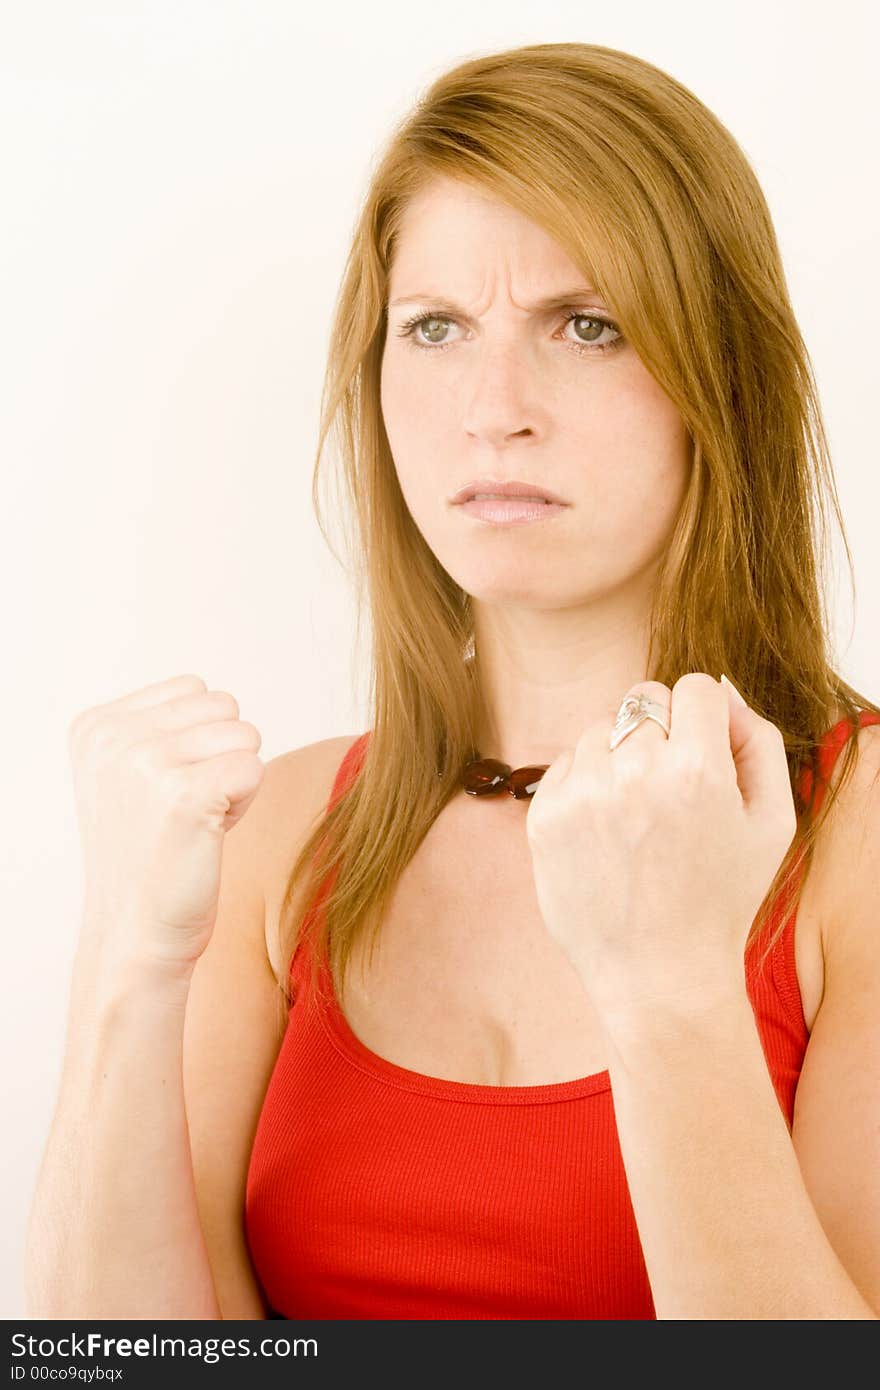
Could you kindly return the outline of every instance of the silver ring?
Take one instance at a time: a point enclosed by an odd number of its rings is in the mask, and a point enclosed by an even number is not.
[[[658,723],[668,738],[670,733],[670,727],[665,707],[645,693],[626,697],[619,708],[610,738],[609,750],[613,751],[624,739],[647,719],[651,719]]]

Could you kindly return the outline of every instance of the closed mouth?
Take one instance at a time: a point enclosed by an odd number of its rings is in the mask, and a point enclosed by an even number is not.
[[[551,492],[545,493],[538,487],[530,484],[514,482],[498,487],[497,482],[494,487],[492,482],[480,480],[467,485],[456,493],[451,500],[453,504],[462,504],[469,501],[486,500],[528,500],[557,505],[569,505],[563,500]]]

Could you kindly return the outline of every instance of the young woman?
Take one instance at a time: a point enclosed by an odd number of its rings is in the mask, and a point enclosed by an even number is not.
[[[31,1312],[54,1317],[535,1318],[876,1318],[880,1313],[880,1193],[878,1157],[880,710],[834,673],[820,579],[827,496],[842,526],[809,360],[792,312],[768,209],[742,150],[692,93],[647,62],[609,48],[550,43],[473,59],[440,77],[391,136],[367,190],[335,314],[319,450],[336,422],[373,638],[370,730],[259,761],[260,735],[231,696],[184,675],[81,714],[71,732],[88,882],[64,1079],[32,1213],[28,1281]]]

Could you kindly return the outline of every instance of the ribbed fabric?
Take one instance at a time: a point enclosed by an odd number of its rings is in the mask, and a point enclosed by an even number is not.
[[[487,1086],[429,1077],[383,1060],[358,1040],[338,1006],[326,960],[321,971],[331,997],[328,1006],[304,997],[305,949],[291,963],[294,1003],[255,1133],[246,1186],[246,1235],[257,1274],[275,1315],[309,1319],[654,1319],[655,1311],[623,1167],[607,1070],[581,1079],[538,1086]],[[793,914],[761,973],[755,967],[763,940],[754,942],[746,958],[747,986],[774,1089],[791,1129],[795,1092],[808,1039],[795,967]],[[843,720],[824,735],[818,758],[815,812],[849,725]],[[359,766],[369,733],[350,747],[333,782],[331,806]],[[807,801],[813,789],[811,769],[804,767],[799,790]],[[766,930],[772,931],[785,905],[777,903]],[[865,710],[859,724],[880,722],[880,717]]]

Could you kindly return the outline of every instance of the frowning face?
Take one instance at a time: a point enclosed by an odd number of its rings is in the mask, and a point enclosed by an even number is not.
[[[381,407],[399,484],[414,522],[443,567],[468,594],[489,604],[552,608],[574,606],[653,576],[678,514],[691,467],[690,441],[680,413],[614,324],[614,308],[592,292],[568,254],[543,229],[510,207],[458,180],[436,179],[407,205],[390,275],[387,333],[381,371]],[[515,480],[545,487],[566,503],[533,521],[500,524],[480,517],[450,501],[457,491],[474,479]]]

